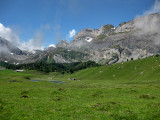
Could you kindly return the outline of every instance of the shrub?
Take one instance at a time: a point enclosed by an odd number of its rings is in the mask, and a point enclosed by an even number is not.
[[[118,56],[118,54],[117,53],[113,53],[112,56],[112,57],[117,58]]]
[[[102,39],[106,38],[106,35],[102,34],[98,36],[97,37],[98,40],[102,40]]]

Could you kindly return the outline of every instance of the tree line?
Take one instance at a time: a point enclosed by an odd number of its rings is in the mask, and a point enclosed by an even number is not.
[[[52,72],[61,72],[62,74],[67,73],[75,73],[73,72],[77,71],[91,67],[96,67],[100,65],[98,64],[93,61],[82,62],[70,63],[48,63],[41,61],[40,62],[32,63],[25,64],[21,64],[17,65],[4,62],[0,62],[0,66],[7,68],[5,69],[10,69],[15,70],[19,69],[34,70],[45,72],[47,73]]]

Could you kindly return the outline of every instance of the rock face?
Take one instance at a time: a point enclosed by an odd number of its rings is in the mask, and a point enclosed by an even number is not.
[[[75,35],[74,39],[70,42],[68,44],[68,42],[64,40],[60,42],[56,45],[56,48],[49,48],[41,52],[34,54],[25,55],[22,51],[17,48],[4,40],[3,41],[1,37],[0,39],[0,44],[1,46],[5,45],[8,51],[18,56],[20,56],[13,60],[18,60],[22,63],[34,62],[42,60],[47,62],[50,63],[54,62],[58,63],[62,63],[81,62],[91,60],[101,64],[111,64],[119,62],[127,61],[128,60],[142,58],[153,55],[158,54],[160,54],[160,14],[151,14],[149,15],[143,16],[135,19],[128,22],[124,22],[120,23],[118,27],[115,28],[114,26],[109,24],[103,26],[99,29],[90,29],[88,28],[84,29]]]
[[[134,30],[135,27],[134,22],[135,21],[130,21],[128,22],[124,22],[120,23],[118,27],[115,29],[114,33],[126,32],[130,32],[130,31]]]
[[[81,31],[77,34],[73,40],[64,47],[65,49],[69,49],[73,50],[80,51],[89,55],[88,58],[99,63],[106,64],[110,64],[118,62],[126,61],[132,59],[144,58],[145,57],[157,54],[160,54],[160,14],[151,14],[149,15],[140,17],[135,19],[128,22],[124,22],[120,23],[118,27],[116,28],[112,25],[105,25],[103,26],[99,29],[90,29],[88,28]]]
[[[109,34],[114,32],[115,28],[113,25],[107,24],[109,25],[106,25],[102,26],[99,30],[99,35],[102,34]]]
[[[76,41],[80,40],[84,38],[85,40],[85,37],[90,37],[95,38],[98,34],[99,36],[99,30],[94,29],[94,30],[87,28],[81,31],[75,36],[74,41]]]

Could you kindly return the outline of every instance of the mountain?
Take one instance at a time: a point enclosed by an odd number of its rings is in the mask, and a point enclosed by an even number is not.
[[[11,43],[5,39],[0,37],[0,42],[1,52],[5,52],[3,53],[8,52],[13,53],[18,55],[22,55],[24,53],[22,51]],[[3,51],[2,49],[3,47]]]
[[[65,63],[78,62],[82,62],[90,60],[94,61],[100,64],[111,64],[119,62],[127,61],[132,59],[136,59],[143,58],[153,55],[160,54],[160,14],[151,14],[139,17],[135,19],[128,22],[123,22],[119,24],[116,28],[110,24],[104,25],[98,29],[94,29],[86,28],[81,31],[75,35],[74,39],[70,43],[65,40],[60,41],[55,47],[50,47],[47,49],[33,53],[26,52],[21,50],[14,46],[9,42],[1,38],[0,37],[1,43],[0,41],[1,48],[7,51],[1,52],[1,60],[9,60],[12,62],[26,63],[30,63],[39,61],[43,61],[49,63]],[[5,52],[5,55],[8,57],[3,57]]]
[[[27,57],[27,52],[21,50],[17,47],[5,39],[1,37],[0,38],[0,61],[11,62],[11,63],[20,64],[17,62],[20,62],[26,59]]]
[[[80,51],[77,51],[73,50],[60,47],[55,48],[51,47],[45,50],[40,53],[37,53],[33,56],[32,56],[29,58],[25,60],[25,63],[29,62],[27,61],[33,62],[38,61],[42,61],[48,63],[65,63],[80,62],[87,61],[90,59],[87,56],[89,55]]]
[[[128,22],[124,22],[120,23],[118,27],[115,28],[114,26],[109,24],[103,26],[99,29],[91,29],[87,28],[80,31],[70,43],[68,43],[65,41],[61,41],[61,43],[57,45],[59,46],[68,49],[79,51],[89,55],[88,57],[90,61],[91,60],[98,62],[102,64],[113,64],[111,63],[126,61],[132,59],[144,58],[145,57],[157,54],[160,54],[160,38],[159,40],[160,32],[160,14],[152,14],[144,16],[135,19]]]

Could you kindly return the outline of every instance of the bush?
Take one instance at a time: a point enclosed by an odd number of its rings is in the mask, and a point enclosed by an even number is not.
[[[105,65],[109,63],[109,59],[104,59],[104,58],[98,61],[100,62],[97,62],[101,65]]]
[[[98,36],[97,37],[98,40],[102,40],[102,39],[106,38],[106,35],[102,34]]]
[[[159,57],[160,55],[158,54],[156,54],[155,57]]]
[[[113,58],[117,58],[118,56],[118,54],[117,53],[113,53],[112,56]]]

